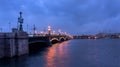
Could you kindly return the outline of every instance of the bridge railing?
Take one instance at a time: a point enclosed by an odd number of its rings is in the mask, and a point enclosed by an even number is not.
[[[48,36],[53,37],[67,37],[72,39],[73,37],[73,36],[62,34],[50,34],[52,35],[46,34],[30,34],[27,36],[32,37],[44,37]]]

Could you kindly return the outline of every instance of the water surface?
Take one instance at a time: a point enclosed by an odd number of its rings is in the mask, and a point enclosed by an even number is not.
[[[120,67],[120,39],[101,39],[97,40],[73,40],[62,42],[64,43],[54,44],[53,46],[38,50],[37,52],[30,54],[26,56],[22,56],[17,58],[8,59],[4,60],[0,60],[0,67]]]

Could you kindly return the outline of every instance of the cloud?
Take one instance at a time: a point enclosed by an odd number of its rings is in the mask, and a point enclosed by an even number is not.
[[[26,26],[28,23],[31,29],[33,27],[33,23],[34,25],[35,23],[39,30],[41,30],[46,27],[48,26],[46,25],[50,25],[54,28],[52,29],[63,29],[63,31],[66,31],[72,34],[81,34],[85,33],[90,34],[90,33],[92,34],[100,32],[119,32],[120,30],[119,31],[120,26],[119,28],[120,21],[119,23],[120,15],[120,4],[119,6],[120,1],[118,0],[27,0],[23,1],[19,0],[14,0],[8,1],[10,0],[5,0],[0,2],[0,18],[3,20],[0,20],[0,23],[4,22],[6,23],[1,24],[1,26],[4,25],[7,27],[7,22],[10,21],[12,22],[14,27],[15,27],[17,22],[18,12],[21,11],[23,12],[24,20],[25,18],[24,25],[25,26]],[[27,27],[23,27],[25,28]]]

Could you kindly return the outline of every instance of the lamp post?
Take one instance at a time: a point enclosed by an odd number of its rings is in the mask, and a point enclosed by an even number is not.
[[[51,33],[51,28],[52,27],[48,26],[48,33],[49,37]]]
[[[33,26],[33,31],[35,37],[37,34],[37,32],[35,24]]]

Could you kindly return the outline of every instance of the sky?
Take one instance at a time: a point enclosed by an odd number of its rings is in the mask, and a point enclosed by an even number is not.
[[[120,0],[0,0],[0,28],[2,28],[2,31],[10,31],[10,28],[16,27],[17,25],[17,19],[19,15],[19,12],[22,11],[23,13],[24,22],[23,26],[24,30],[29,31],[27,32],[32,32],[33,26],[35,24],[37,28],[38,31],[41,31],[47,29],[47,26],[50,25],[52,30],[56,30],[60,29],[64,32],[68,32],[68,33],[73,35],[88,34],[94,34],[103,32],[108,33],[119,33],[120,31]],[[27,27],[28,24],[28,29]]]

